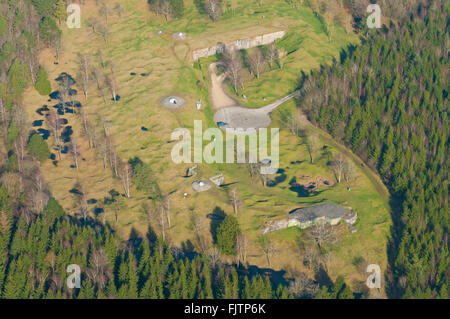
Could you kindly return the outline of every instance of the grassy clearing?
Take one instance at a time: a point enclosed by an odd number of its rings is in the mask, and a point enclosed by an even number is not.
[[[169,143],[171,131],[178,127],[193,128],[194,120],[202,120],[205,126],[213,127],[213,113],[209,101],[207,65],[216,58],[201,59],[200,70],[192,67],[191,50],[203,47],[280,30],[288,30],[288,36],[277,44],[287,51],[283,69],[275,68],[263,74],[260,79],[248,81],[244,92],[249,98],[241,104],[251,107],[267,104],[293,91],[296,87],[300,71],[306,72],[332,60],[347,43],[356,41],[356,37],[337,28],[331,43],[323,32],[320,22],[309,9],[303,7],[293,11],[284,0],[266,2],[261,8],[249,1],[231,1],[233,12],[226,12],[223,19],[216,23],[199,14],[191,1],[185,1],[186,17],[165,23],[163,18],[152,15],[147,8],[146,1],[121,1],[127,11],[123,17],[113,16],[110,23],[112,34],[107,45],[87,28],[64,30],[64,51],[59,65],[54,65],[50,51],[44,52],[40,59],[53,80],[61,71],[76,75],[76,52],[88,52],[97,67],[100,60],[94,56],[102,49],[107,60],[114,60],[121,101],[104,103],[93,82],[87,107],[92,122],[100,124],[99,119],[103,117],[113,122],[109,130],[123,160],[136,156],[151,166],[164,193],[175,191],[171,196],[172,208],[172,224],[169,240],[178,245],[193,238],[188,226],[190,210],[194,210],[201,215],[209,233],[209,220],[205,217],[217,207],[228,213],[233,213],[225,188],[213,188],[208,192],[194,193],[190,185],[194,180],[181,177],[190,164],[175,165],[169,156],[174,143]],[[318,161],[310,165],[307,149],[298,138],[282,130],[280,137],[280,166],[287,177],[274,187],[263,187],[259,181],[252,180],[243,164],[200,164],[197,179],[206,179],[219,173],[224,173],[226,183],[236,183],[243,203],[238,218],[243,230],[251,240],[249,255],[249,263],[265,267],[265,258],[253,243],[265,222],[272,219],[282,218],[294,208],[325,202],[334,202],[357,210],[360,217],[356,225],[357,233],[352,236],[344,227],[340,245],[333,249],[335,257],[330,273],[332,279],[341,274],[352,280],[361,280],[365,278],[352,263],[355,258],[362,257],[385,268],[387,264],[386,245],[390,220],[387,207],[366,175],[358,165],[358,178],[349,193],[344,185],[321,186],[315,196],[299,197],[288,182],[304,173],[333,179],[333,174],[326,165],[327,158],[320,153],[314,154]],[[121,191],[121,186],[113,177],[110,169],[103,169],[102,163],[88,147],[86,138],[82,136],[80,119],[75,115],[66,114],[81,148],[83,160],[79,172],[70,168],[72,161],[66,154],[56,168],[50,161],[41,167],[53,194],[70,214],[78,210],[74,196],[69,191],[78,180],[88,191],[88,197],[99,201],[90,208],[101,207],[101,201],[112,188]],[[273,268],[306,271],[300,261],[295,241],[302,232],[297,229],[288,229],[270,234],[276,241],[280,252],[273,261]],[[132,189],[132,198],[127,200],[128,209],[120,213],[117,228],[125,238],[133,228],[144,235],[149,225],[141,207],[149,196]],[[30,88],[25,97],[24,104],[28,112],[30,122],[39,118],[34,111],[48,101]],[[159,105],[160,98],[170,94],[179,94],[188,102],[182,109],[174,111],[165,109]],[[279,112],[291,111],[295,108],[294,101],[288,101],[273,114],[273,127],[280,127]],[[97,8],[91,3],[83,7],[83,20],[96,15]],[[187,41],[176,42],[170,34],[180,31],[188,33]],[[206,104],[200,113],[195,108],[195,101],[201,98]],[[338,149],[322,136],[322,144],[328,145],[333,153]],[[113,213],[107,211],[106,220],[114,225]],[[157,30],[165,30],[165,35],[156,35]],[[148,128],[147,132],[140,130],[141,126]],[[185,199],[182,193],[189,193]]]

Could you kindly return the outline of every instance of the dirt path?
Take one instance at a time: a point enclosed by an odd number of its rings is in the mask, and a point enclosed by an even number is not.
[[[221,123],[221,128],[233,128],[239,130],[256,129],[268,127],[271,122],[270,113],[280,105],[297,95],[300,91],[296,91],[266,106],[258,108],[247,108],[240,106],[238,102],[231,97],[224,91],[223,82],[225,79],[225,74],[217,75],[217,63],[212,63],[209,67],[209,73],[211,81],[211,90],[210,96],[214,109],[217,111],[214,116],[215,123]]]
[[[270,114],[280,105],[298,95],[300,91],[298,90],[266,106],[259,108],[250,109],[242,107],[224,91],[223,86],[225,75],[217,75],[216,70],[216,63],[212,63],[209,67],[209,71],[211,80],[211,99],[215,110],[217,111],[214,116],[215,123],[222,122],[227,124],[224,128],[230,127],[237,129],[255,129],[267,127],[271,124]],[[308,130],[317,132],[323,140],[330,144],[350,158],[358,165],[363,173],[374,186],[385,204],[386,208],[390,210],[389,200],[390,196],[386,187],[383,183],[379,175],[373,171],[356,155],[345,146],[335,141],[330,135],[313,125],[299,109],[301,122],[305,123]]]
[[[271,113],[274,110],[279,106],[285,102],[291,99],[296,96],[300,93],[300,90],[298,90],[278,100],[273,103],[263,107],[260,109],[267,113]]]
[[[236,101],[229,96],[223,89],[222,84],[225,78],[225,74],[217,75],[217,63],[211,63],[209,66],[209,72],[211,80],[211,88],[210,95],[213,106],[215,110],[226,107],[236,106],[240,105]]]

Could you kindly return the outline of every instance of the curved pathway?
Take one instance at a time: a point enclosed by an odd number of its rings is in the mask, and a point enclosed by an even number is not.
[[[228,128],[241,129],[243,130],[265,128],[269,126],[271,122],[270,113],[274,111],[279,106],[297,95],[300,91],[296,91],[266,106],[258,108],[247,108],[240,106],[238,102],[228,95],[223,88],[223,82],[225,79],[225,74],[217,75],[216,70],[217,63],[212,63],[209,67],[209,72],[211,80],[211,99],[214,107],[217,111],[214,116],[215,123],[221,123],[220,127],[225,129]]]
[[[221,63],[211,63],[209,66],[209,73],[211,81],[211,90],[210,97],[215,110],[222,108],[236,106],[240,104],[236,101],[226,93],[223,89],[222,84],[225,79],[225,74],[217,75],[217,65]]]
[[[298,90],[266,106],[255,109],[250,109],[242,107],[223,90],[222,84],[225,78],[225,74],[219,75],[216,74],[216,63],[212,63],[209,67],[209,71],[212,84],[211,95],[212,102],[214,107],[217,111],[214,116],[215,123],[221,122],[228,123],[223,128],[247,129],[268,127],[271,122],[270,113],[274,111],[280,105],[299,94]],[[370,169],[367,165],[362,165],[363,161],[355,154],[348,149],[343,145],[337,142],[328,134],[320,129],[315,127],[312,123],[308,121],[305,115],[301,112],[301,119],[303,123],[307,124],[305,128],[311,131],[315,131],[320,135],[322,139],[331,144],[353,160],[360,168],[364,174],[372,183],[381,197],[387,209],[390,210],[389,200],[390,198],[389,192],[378,174]]]

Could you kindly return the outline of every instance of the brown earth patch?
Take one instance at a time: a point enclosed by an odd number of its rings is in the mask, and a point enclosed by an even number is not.
[[[319,176],[314,179],[312,179],[303,184],[298,184],[304,187],[303,188],[309,192],[316,191],[319,187],[320,186],[325,186],[329,187],[334,185],[334,181],[331,180],[325,177]],[[302,179],[306,179],[308,175],[301,175],[300,178]]]

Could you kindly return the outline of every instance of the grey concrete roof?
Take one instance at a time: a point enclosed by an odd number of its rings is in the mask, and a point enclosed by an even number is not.
[[[174,109],[180,108],[186,104],[186,101],[182,98],[178,96],[166,96],[160,101],[161,105],[167,108]]]
[[[316,206],[300,208],[296,209],[288,214],[288,219],[290,220],[295,219],[301,222],[313,221],[321,217],[330,218],[328,219],[342,218],[348,211],[348,210],[338,205],[334,204],[322,204]]]
[[[205,181],[201,180],[200,180],[192,183],[192,188],[193,186],[194,191],[199,192],[201,192],[209,190],[211,188],[211,184]]]

